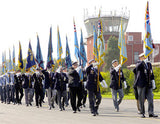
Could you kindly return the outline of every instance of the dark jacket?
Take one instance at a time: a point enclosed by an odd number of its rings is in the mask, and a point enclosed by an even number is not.
[[[147,64],[143,61],[141,61],[137,63],[136,66],[135,70],[134,70],[136,75],[135,82],[135,86],[141,87],[141,88],[145,87],[152,88],[152,82],[150,81],[154,80],[154,76],[151,63],[149,62],[147,62]]]
[[[23,74],[22,77],[24,82],[22,86],[24,89],[31,88],[32,87],[32,83],[33,79],[32,75],[27,75]]]
[[[15,89],[19,89],[22,88],[22,76],[20,74],[19,76],[15,75],[14,76]]]
[[[66,74],[64,73],[60,73],[56,72],[54,77],[55,77],[56,90],[63,91],[67,90],[66,89],[66,85],[68,82],[68,78]]]
[[[80,85],[80,77],[77,71],[72,67],[70,67],[69,70],[68,74],[69,84],[68,86],[71,87],[79,87]]]
[[[38,92],[43,90],[43,86],[42,81],[44,79],[43,75],[34,73],[33,76],[34,82],[34,86],[35,92]]]
[[[49,73],[48,71],[44,70],[42,70],[43,75],[44,73],[45,79],[45,89],[48,89],[50,86],[53,90],[55,88],[55,84],[54,73],[53,72]]]
[[[110,69],[110,80],[111,84],[110,82],[110,88],[111,88],[115,90],[121,89],[122,87],[122,81],[125,81],[124,75],[122,70],[120,70],[120,87],[119,84],[119,70],[117,73],[116,71],[112,66]]]
[[[95,68],[94,68],[92,64],[90,65],[86,68],[87,77],[87,81],[86,88],[87,89],[90,91],[97,91],[97,85],[98,87],[97,83],[98,75],[98,70]],[[103,78],[99,72],[99,80],[100,82],[104,79]]]

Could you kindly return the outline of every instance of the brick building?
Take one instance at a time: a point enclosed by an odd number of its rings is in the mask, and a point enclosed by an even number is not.
[[[126,39],[127,55],[128,59],[126,63],[124,64],[128,66],[132,64],[136,64],[134,63],[139,59],[138,55],[139,57],[139,54],[143,52],[143,48],[142,33],[140,32],[126,32]],[[87,38],[87,59],[89,62],[89,60],[94,58],[93,53],[93,35]],[[157,52],[158,55],[155,57],[153,61],[156,62],[160,62],[160,54]],[[105,46],[106,49],[107,47],[107,41],[111,35],[104,35],[105,43],[106,48]],[[159,51],[160,46],[160,42],[159,45],[157,42],[157,44],[155,43],[156,50]],[[115,35],[113,35],[117,37],[119,36]]]

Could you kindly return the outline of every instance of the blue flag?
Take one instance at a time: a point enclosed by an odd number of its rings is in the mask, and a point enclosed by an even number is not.
[[[61,57],[63,52],[62,49],[61,40],[59,31],[59,27],[57,27],[57,61],[58,65],[62,65],[62,61]]]
[[[97,34],[96,29],[94,24],[93,29],[93,41],[94,39],[93,46],[93,53],[96,61],[98,61],[98,55],[97,42]]]
[[[26,70],[28,70],[32,73],[34,73],[36,69],[36,64],[34,56],[31,45],[30,41],[29,43],[28,53],[27,57]]]
[[[37,44],[36,57],[36,61],[38,65],[38,67],[42,68],[43,70],[44,68],[43,58],[40,45],[38,33],[37,35]]]
[[[80,66],[81,64],[80,55],[78,42],[76,29],[75,20],[74,23],[74,40],[75,52],[75,56],[77,60],[78,61],[79,61]]]
[[[52,56],[53,49],[52,46],[52,27],[50,27],[50,34],[49,38],[48,51],[47,62],[47,66],[45,67],[50,68],[54,67],[54,62]]]
[[[149,10],[149,4],[148,6],[149,2],[147,2],[146,12],[145,17],[145,35],[143,47],[144,55],[146,58],[153,52],[153,46],[152,41],[153,43],[152,39],[150,25]]]
[[[9,48],[9,57],[8,70],[9,72],[12,71],[12,63],[11,56],[11,52]]]
[[[66,52],[65,63],[67,67],[68,70],[70,66],[71,68],[72,64],[70,53],[70,48],[69,50],[67,35],[66,38]]]
[[[4,53],[2,53],[2,74],[6,73],[5,72],[5,62]]]
[[[15,64],[15,47],[13,45],[13,52],[12,57],[12,61],[13,65],[12,63],[13,69],[13,71],[17,70],[14,68],[16,67]]]
[[[19,50],[18,63],[18,69],[23,69],[23,61],[22,54],[21,43],[19,41]]]
[[[120,50],[120,64],[123,65],[127,60],[127,54],[126,45],[125,41],[124,30],[122,22],[122,17],[121,19],[121,24],[119,34],[118,47]]]
[[[81,29],[81,33],[80,46],[80,55],[82,63],[82,64],[83,69],[86,65],[87,61],[86,53],[83,41],[83,36],[82,31]]]

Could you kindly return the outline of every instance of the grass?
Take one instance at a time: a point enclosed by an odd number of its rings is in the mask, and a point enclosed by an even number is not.
[[[126,95],[125,94],[123,99],[127,100],[131,100],[135,99],[135,98],[134,94],[130,93],[131,94]],[[160,92],[155,92],[153,93],[154,95],[154,99],[160,99]],[[102,98],[112,98],[112,97],[111,93],[106,93],[108,94],[102,94]]]

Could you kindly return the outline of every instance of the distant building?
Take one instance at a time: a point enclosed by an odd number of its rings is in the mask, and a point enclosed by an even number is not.
[[[112,12],[107,13],[105,12],[101,12],[101,17],[102,21],[105,43],[106,49],[107,47],[107,42],[110,36],[114,36],[118,38],[119,36],[119,30],[121,21],[121,17],[123,20],[123,24],[125,31],[126,31],[128,25],[129,17],[129,13],[125,12],[120,12],[114,11],[114,13]],[[142,33],[140,32],[126,32],[126,40],[127,54],[128,59],[125,65],[128,66],[135,63],[139,58],[138,55],[143,52],[143,48]],[[94,24],[97,28],[99,18],[95,15],[88,15],[86,14],[84,18],[84,22],[87,32],[88,35],[86,39],[87,39],[87,58],[88,62],[89,60],[94,58],[93,51],[93,26]],[[152,57],[152,61],[155,62],[160,62],[160,53],[159,55],[160,42],[158,45],[158,43],[154,45],[156,49]],[[118,44],[117,45],[118,47]]]

